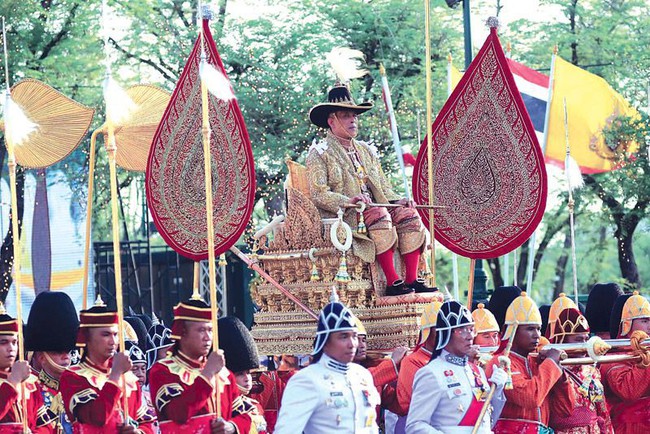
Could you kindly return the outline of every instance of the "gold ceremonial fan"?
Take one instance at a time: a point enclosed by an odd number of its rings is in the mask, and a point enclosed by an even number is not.
[[[133,111],[120,123],[115,122],[115,140],[117,147],[116,164],[127,170],[141,172],[146,170],[150,146],[159,123],[170,100],[170,93],[151,85],[135,85],[125,91],[135,105]],[[107,127],[105,122],[99,130],[107,136]]]
[[[33,79],[25,79],[14,85],[11,91],[12,98],[22,109],[32,122],[37,125],[37,129],[31,133],[25,143],[15,146],[15,155],[17,163],[21,166],[29,168],[44,168],[59,162],[67,156],[77,147],[84,137],[90,125],[95,111],[67,97],[43,82]],[[4,131],[4,122],[0,126]]]

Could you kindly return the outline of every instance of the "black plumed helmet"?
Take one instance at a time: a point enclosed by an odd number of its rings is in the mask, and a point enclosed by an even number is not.
[[[76,338],[79,327],[79,319],[74,304],[68,295],[62,292],[49,292],[41,292],[34,300],[28,318],[28,323],[25,329],[25,348],[29,351],[42,351],[63,352],[72,351],[75,347]]]
[[[500,329],[503,330],[505,319],[507,309],[514,300],[521,295],[522,290],[516,286],[500,286],[495,289],[487,305],[487,309],[492,312],[499,325]]]
[[[226,363],[226,367],[234,373],[259,368],[259,358],[256,345],[249,331],[246,327],[237,317],[232,316],[229,316],[218,319],[218,326],[219,346],[224,352]]]
[[[589,323],[591,331],[595,333],[599,333],[610,331],[610,318],[612,314],[612,309],[617,298],[625,293],[617,283],[597,283],[591,287],[587,301],[586,308],[584,315]]]
[[[147,340],[147,329],[144,323],[141,319],[136,316],[128,316],[123,319],[127,322],[132,326],[138,338],[137,345],[141,347],[145,347]]]
[[[612,307],[609,325],[610,337],[614,339],[618,338],[622,316],[622,312],[625,304],[628,299],[633,296],[631,294],[624,294],[617,297]]]
[[[134,316],[138,318],[144,323],[145,327],[146,332],[147,331],[153,326],[153,322],[152,318],[148,315],[144,314],[137,314]],[[141,347],[144,347],[145,343],[141,342],[139,343]]]

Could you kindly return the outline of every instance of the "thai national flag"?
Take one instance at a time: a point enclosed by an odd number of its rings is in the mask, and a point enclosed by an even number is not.
[[[544,148],[543,138],[544,134],[545,119],[547,107],[549,103],[549,77],[543,74],[510,59],[507,59],[509,66],[533,124],[540,144]]]

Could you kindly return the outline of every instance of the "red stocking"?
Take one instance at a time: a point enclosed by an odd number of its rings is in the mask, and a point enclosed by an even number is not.
[[[388,286],[392,285],[396,281],[401,279],[397,274],[395,268],[393,258],[394,250],[390,249],[376,257],[386,277]]]
[[[402,257],[404,261],[406,270],[406,283],[411,284],[416,280],[418,271],[419,261],[421,253],[419,249],[412,252],[403,255]]]

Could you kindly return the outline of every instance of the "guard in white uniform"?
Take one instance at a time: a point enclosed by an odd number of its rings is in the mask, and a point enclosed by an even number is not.
[[[376,409],[380,401],[379,395],[374,386],[372,376],[365,368],[352,362],[358,346],[357,330],[354,318],[350,310],[339,301],[335,293],[329,304],[324,307],[319,316],[317,334],[313,350],[314,363],[295,374],[289,381],[283,395],[279,416],[275,429],[275,434],[328,434],[332,433],[377,434]]]
[[[491,402],[491,407],[483,418],[478,433],[485,434],[492,433],[491,428],[498,418],[505,403],[503,389],[508,377],[504,370],[497,368],[488,382],[484,370],[468,360],[468,356],[472,350],[474,334],[474,322],[470,311],[454,300],[443,303],[438,314],[436,323],[437,345],[430,363],[419,369],[415,377],[412,398],[407,419],[406,434],[469,434],[473,430],[490,389],[490,383],[496,384],[496,390]]]

